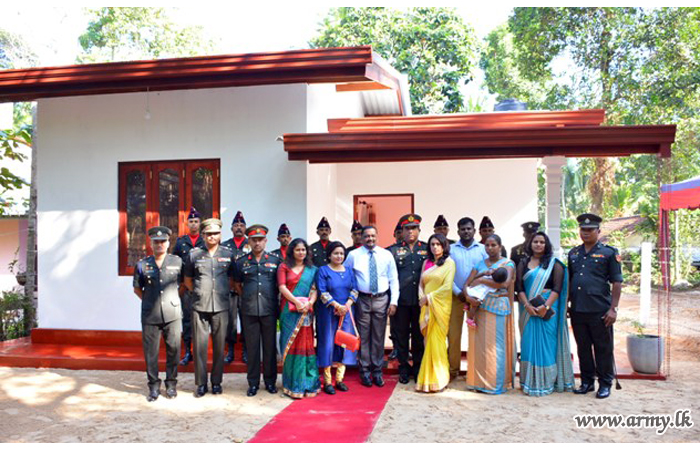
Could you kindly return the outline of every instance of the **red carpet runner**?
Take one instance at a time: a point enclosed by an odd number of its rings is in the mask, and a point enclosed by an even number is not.
[[[346,392],[337,392],[335,396],[320,392],[318,396],[310,399],[296,400],[277,415],[260,430],[249,442],[258,443],[281,443],[285,442],[306,443],[359,443],[366,442],[397,383],[397,378],[393,376],[384,376],[385,386],[381,388],[374,387],[368,388],[361,385],[357,373],[350,373],[345,381],[350,390]]]

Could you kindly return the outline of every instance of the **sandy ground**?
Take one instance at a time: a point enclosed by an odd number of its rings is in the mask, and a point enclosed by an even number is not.
[[[495,396],[465,391],[464,376],[454,380],[444,392],[436,394],[418,394],[413,391],[414,384],[398,385],[370,438],[370,442],[633,442],[700,442],[700,353],[700,291],[674,294],[672,301],[671,330],[671,367],[669,380],[663,381],[621,380],[622,390],[613,390],[610,398],[598,401],[592,393],[581,395],[558,393],[539,398],[526,396],[517,388],[503,395]],[[572,416],[579,414],[672,414],[679,409],[690,409],[695,425],[688,429],[669,429],[662,435],[657,435],[655,429],[578,429]],[[623,298],[616,328],[617,342],[624,342],[625,331],[631,331],[630,320],[637,320],[639,296],[626,294]],[[648,331],[656,331],[657,298],[655,294],[652,298],[652,323]],[[662,314],[666,303],[662,303]]]
[[[669,429],[664,435],[657,435],[655,429],[577,429],[573,418],[574,414],[672,414],[679,409],[690,409],[695,422],[700,422],[700,380],[700,315],[698,304],[700,292],[674,295],[673,304],[671,377],[666,381],[622,380],[623,390],[615,391],[608,400],[596,400],[593,393],[583,396],[566,393],[531,399],[516,389],[498,397],[468,392],[464,389],[464,377],[457,378],[444,392],[437,394],[420,394],[413,391],[414,384],[398,385],[370,437],[369,442],[581,442],[700,442],[700,423],[689,429]],[[145,372],[76,371],[56,369],[17,369],[0,367],[0,442],[243,442],[249,439],[271,418],[292,401],[280,395],[271,395],[263,390],[254,398],[245,397],[245,374],[225,375],[223,395],[193,399],[194,374],[180,374],[178,399],[169,400],[162,397],[154,403],[145,402]],[[629,321],[636,317],[636,295],[625,295],[617,329],[620,336],[630,328]]]

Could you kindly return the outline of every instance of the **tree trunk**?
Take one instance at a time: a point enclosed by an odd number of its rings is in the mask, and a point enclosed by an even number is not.
[[[34,106],[32,116],[32,134],[31,157],[31,174],[30,193],[28,217],[27,238],[27,248],[25,296],[30,300],[34,311],[34,315],[29,323],[33,328],[36,324],[36,314],[38,310],[38,301],[36,293],[37,289],[37,251],[36,247],[37,239],[36,232],[37,226],[37,215],[36,211],[37,201],[37,146],[38,126],[36,106]]]

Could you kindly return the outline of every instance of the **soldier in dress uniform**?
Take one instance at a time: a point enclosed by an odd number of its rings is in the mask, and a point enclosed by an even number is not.
[[[204,242],[200,234],[201,216],[199,212],[192,206],[187,218],[187,227],[188,233],[177,238],[172,254],[180,257],[184,264],[191,250],[196,247],[201,248],[205,248]],[[179,364],[184,366],[192,362],[192,324],[191,326],[193,294],[184,288],[184,283],[181,288],[181,294],[182,312],[183,316],[182,320],[183,338],[185,346],[185,354]]]
[[[389,338],[392,343],[392,350],[388,356],[388,360],[396,360],[398,357],[397,332],[396,327],[396,315],[393,315],[388,318],[390,331],[389,332]],[[397,222],[394,231],[394,236],[395,242],[385,249],[392,252],[394,248],[402,243],[404,239],[403,233],[404,233],[400,218]]]
[[[620,256],[616,248],[598,242],[602,218],[593,214],[581,214],[577,219],[583,244],[573,248],[568,255],[568,264],[570,277],[569,298],[570,304],[569,308],[573,333],[576,341],[581,374],[581,385],[573,393],[584,394],[594,390],[594,374],[598,379],[597,399],[609,397],[613,380],[615,376],[613,326],[616,320],[621,291],[622,276]]]
[[[277,257],[265,251],[267,240],[268,228],[262,225],[252,225],[245,231],[251,245],[251,252],[236,261],[235,280],[235,287],[241,298],[241,314],[249,360],[247,373],[248,387],[247,396],[255,396],[259,388],[261,355],[260,348],[262,340],[263,377],[266,389],[269,393],[276,394],[277,363],[275,342],[279,309],[277,274],[277,270],[282,261]]]
[[[525,249],[527,245],[533,234],[537,232],[541,225],[537,222],[527,222],[522,224],[524,241],[523,243],[519,244],[512,248],[510,254],[510,258],[514,263],[516,267],[517,267],[521,259],[526,257]]]
[[[346,253],[347,253],[362,246],[362,233],[363,225],[358,221],[354,219],[351,229],[352,245],[346,248]]]
[[[222,394],[222,386],[226,332],[228,324],[230,303],[229,294],[233,287],[234,254],[232,250],[220,244],[222,223],[219,219],[211,218],[202,222],[201,231],[204,236],[206,249],[195,248],[190,253],[184,267],[184,278],[187,289],[194,292],[195,298],[193,305],[193,322],[195,377],[196,388],[195,397],[200,397],[208,393],[207,364],[209,335],[211,332],[213,347],[211,381],[213,394]]]
[[[279,226],[277,239],[280,244],[280,248],[274,250],[270,253],[276,256],[281,260],[284,261],[286,257],[287,248],[292,239],[291,233],[285,222]]]
[[[434,224],[434,234],[443,234],[447,240],[450,245],[456,242],[448,238],[448,234],[450,229],[448,223],[445,218],[441,213],[437,218]]]
[[[399,244],[403,241],[403,229],[401,225],[401,221],[399,220],[396,225],[394,231],[394,236],[393,234],[395,241],[393,245],[391,246]]]
[[[182,312],[178,290],[178,285],[181,276],[182,264],[180,257],[167,254],[171,232],[170,228],[159,226],[148,229],[153,255],[138,261],[134,273],[133,282],[134,292],[142,302],[141,314],[143,350],[146,364],[149,392],[147,399],[150,403],[159,397],[161,381],[159,377],[158,360],[161,334],[166,344],[166,372],[165,385],[167,398],[173,398],[177,396],[176,386],[177,382],[177,368],[180,351],[182,324]]]
[[[495,226],[491,220],[488,216],[484,216],[479,226],[479,233],[481,237],[480,243],[483,245],[488,237],[495,234]],[[501,248],[501,254],[504,258],[508,256],[504,245]]]
[[[395,343],[398,351],[399,369],[399,382],[403,384],[408,383],[410,378],[416,379],[419,372],[424,350],[424,340],[420,328],[420,307],[418,301],[418,290],[422,266],[428,255],[428,244],[419,240],[421,216],[414,214],[405,214],[399,221],[403,229],[403,239],[401,243],[392,246],[390,250],[395,260],[398,272],[399,284],[399,296],[396,314],[392,317],[396,333]],[[409,362],[409,340],[413,359],[413,366]]]
[[[250,252],[250,248],[247,237],[245,236],[246,222],[244,217],[241,211],[237,211],[231,226],[233,237],[221,243],[221,245],[232,250],[234,255],[234,260]],[[240,299],[238,295],[235,291],[231,291],[230,296],[230,300],[229,319],[226,334],[226,341],[228,348],[224,361],[227,365],[233,362],[235,358],[234,348],[238,338],[238,325],[240,318],[240,313],[239,309],[240,303]],[[242,356],[242,361],[247,364],[247,352],[245,346],[245,335],[242,330],[243,326],[241,321],[241,343],[243,347]]]
[[[318,267],[328,264],[329,260],[326,249],[330,241],[331,227],[326,217],[322,217],[317,226],[317,235],[319,236],[319,240],[311,245],[310,248],[313,264]]]

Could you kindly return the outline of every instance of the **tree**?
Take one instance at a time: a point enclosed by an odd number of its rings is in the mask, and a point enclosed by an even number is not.
[[[515,8],[506,26],[489,34],[481,65],[486,72],[486,82],[490,91],[503,95],[517,96],[529,102],[531,107],[545,109],[580,108],[606,108],[608,124],[650,124],[676,122],[679,130],[670,167],[661,172],[663,182],[677,181],[673,175],[691,176],[700,172],[697,147],[691,137],[699,130],[695,117],[700,110],[700,11],[695,8]],[[630,214],[641,213],[655,215],[658,208],[658,163],[653,155],[640,155],[614,160],[599,158],[582,160],[577,164],[585,183],[591,209],[604,215]],[[566,185],[566,191],[576,189],[578,185]]]
[[[400,72],[408,74],[413,114],[419,114],[464,111],[463,96],[459,90],[462,85],[472,80],[477,44],[474,32],[452,8],[412,8],[405,10],[382,8],[356,8],[342,7],[332,9],[322,23],[318,36],[309,41],[312,48],[371,45],[374,50]]]
[[[136,59],[187,56],[207,53],[212,47],[211,42],[203,39],[201,27],[179,27],[168,18],[165,8],[124,7],[104,7],[96,9],[88,9],[88,13],[91,18],[86,31],[78,38],[84,53],[78,56],[78,62],[84,63],[132,60]]]

